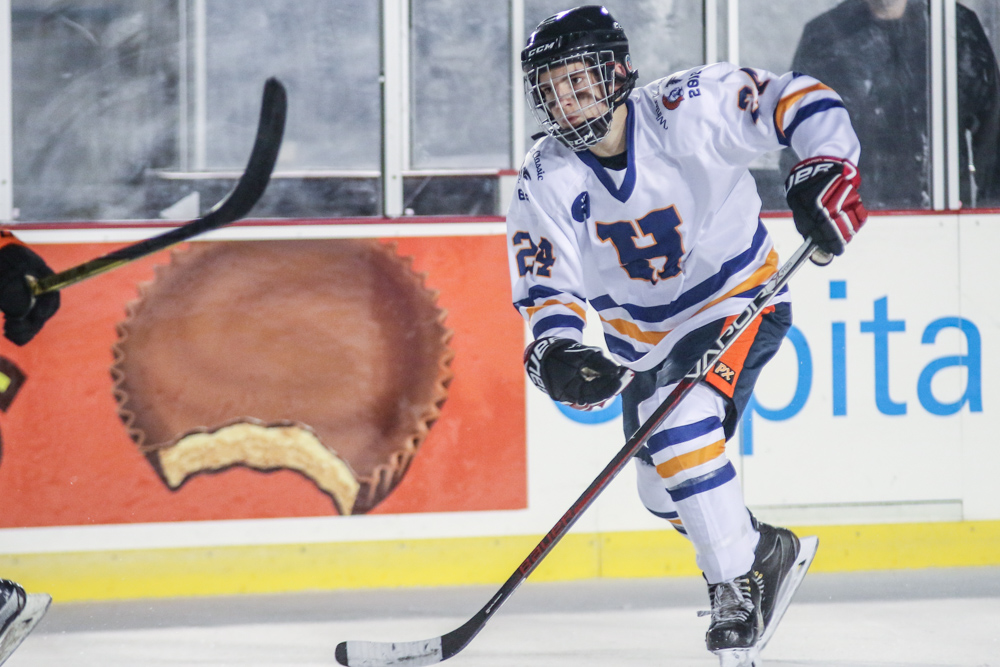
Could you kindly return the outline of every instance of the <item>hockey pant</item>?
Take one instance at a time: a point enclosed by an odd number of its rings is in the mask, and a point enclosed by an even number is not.
[[[784,303],[767,308],[722,356],[702,383],[697,384],[645,443],[635,457],[639,498],[648,510],[666,520],[691,541],[696,551],[697,564],[710,584],[730,580],[751,570],[759,533],[753,528],[733,464],[726,455],[726,443],[732,436],[764,365],[774,356],[791,324],[791,305]],[[676,344],[667,359],[656,368],[638,374],[623,394],[624,425],[627,438],[655,411],[704,350],[719,336],[731,320],[721,320],[695,330]]]

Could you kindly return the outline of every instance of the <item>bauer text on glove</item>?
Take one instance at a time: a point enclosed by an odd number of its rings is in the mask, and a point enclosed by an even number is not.
[[[847,160],[834,157],[814,157],[802,161],[792,168],[785,185],[786,198],[793,215],[796,228],[803,237],[813,240],[822,251],[834,255],[841,255],[845,248],[864,223],[868,215],[859,195],[860,176],[856,166]]]

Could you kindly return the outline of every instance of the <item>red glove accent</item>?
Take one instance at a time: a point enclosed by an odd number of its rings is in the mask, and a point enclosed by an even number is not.
[[[791,209],[797,230],[806,238],[813,239],[822,251],[835,255],[842,254],[847,243],[854,237],[869,216],[857,191],[861,180],[857,167],[847,160],[841,158],[821,156],[810,158],[798,163],[791,171],[786,181],[786,198]]]

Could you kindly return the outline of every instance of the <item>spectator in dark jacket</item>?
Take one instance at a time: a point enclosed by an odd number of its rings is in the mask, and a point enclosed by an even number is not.
[[[931,185],[930,140],[929,16],[927,0],[847,0],[813,19],[805,27],[792,63],[792,70],[815,77],[841,94],[863,148],[859,166],[865,185],[866,204],[870,208],[929,208]],[[1000,205],[1000,74],[995,56],[976,13],[960,4],[956,5],[958,64],[958,97],[961,200],[965,206]]]

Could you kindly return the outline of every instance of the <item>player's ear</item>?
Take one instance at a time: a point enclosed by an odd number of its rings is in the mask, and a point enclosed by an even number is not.
[[[618,90],[624,85],[626,80],[628,77],[628,71],[623,63],[615,61],[614,66],[614,80],[615,84],[614,88],[616,92]]]

